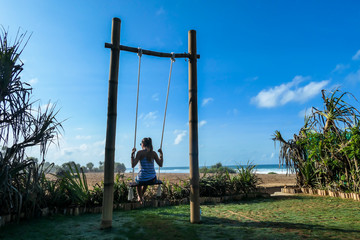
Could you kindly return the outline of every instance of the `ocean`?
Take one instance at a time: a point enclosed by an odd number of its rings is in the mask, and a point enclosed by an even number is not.
[[[279,174],[286,174],[287,172],[286,168],[284,167],[279,167],[279,165],[277,164],[264,164],[262,165],[256,165],[255,172],[261,174],[268,174],[269,172],[273,172]],[[189,167],[162,167],[160,171],[163,173],[188,173],[190,172]],[[237,169],[237,166],[235,165],[231,165],[229,166],[225,166],[227,167],[235,169]],[[127,167],[126,172],[132,172],[132,168],[128,168]],[[135,172],[139,171],[138,170],[137,166],[135,169]],[[158,167],[156,167],[156,172],[158,169]],[[200,168],[202,167],[201,165]]]

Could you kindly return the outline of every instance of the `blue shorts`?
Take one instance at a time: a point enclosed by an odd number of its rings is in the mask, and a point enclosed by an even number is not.
[[[153,179],[146,181],[141,181],[136,178],[135,181],[140,185],[151,185],[155,183],[156,183],[157,179],[156,180],[156,175]]]

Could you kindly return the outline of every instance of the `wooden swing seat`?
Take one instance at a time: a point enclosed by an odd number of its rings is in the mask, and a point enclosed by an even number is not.
[[[160,180],[156,180],[156,181],[149,183],[144,183],[132,182],[128,183],[128,186],[131,187],[143,186],[154,185],[160,185],[164,183]]]

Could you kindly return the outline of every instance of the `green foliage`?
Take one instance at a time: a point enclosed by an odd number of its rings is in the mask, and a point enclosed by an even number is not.
[[[298,135],[294,134],[294,138],[287,141],[283,139],[279,131],[276,131],[273,140],[280,143],[280,163],[286,165],[289,170],[296,173],[298,185],[336,190],[360,192],[360,173],[358,165],[360,157],[360,140],[359,117],[359,111],[354,107],[343,100],[344,96],[351,95],[350,93],[340,93],[339,89],[327,94],[323,89],[322,96],[324,103],[324,110],[313,108],[312,114],[305,118],[305,124],[300,130]]]
[[[255,191],[257,183],[258,183],[259,179],[256,175],[254,169],[257,166],[249,163],[245,166],[237,166],[237,170],[238,170],[237,174],[233,176],[230,180],[231,185],[231,189],[233,189],[234,193],[246,193],[250,192]]]
[[[68,195],[70,200],[71,200],[71,204],[76,205],[85,205],[89,199],[89,192],[85,173],[84,173],[82,168],[79,169],[78,165],[74,163],[68,163],[67,166],[68,171],[64,171],[64,175],[60,177],[60,188]]]
[[[88,204],[89,202],[89,206],[102,206],[103,198],[104,187],[104,183],[102,181],[100,185],[97,183],[95,186],[94,185],[92,190],[90,190],[90,194]]]
[[[128,191],[127,181],[124,176],[124,174],[119,174],[119,172],[116,176],[114,184],[114,203],[122,203],[127,201]]]
[[[220,172],[213,174],[206,174],[202,177],[201,177],[199,182],[200,186],[200,196],[211,196],[213,197],[222,196],[226,195],[230,193],[230,182],[231,178],[227,172],[220,171]]]
[[[221,164],[220,162],[213,165],[209,168],[205,167],[200,168],[200,173],[223,173],[227,172],[229,173],[233,173],[237,172],[233,169],[228,167],[222,166],[222,162]]]
[[[99,171],[104,171],[104,162],[103,161],[99,161],[99,169],[98,167]]]
[[[127,183],[131,180],[129,179],[125,179],[125,178],[124,174],[117,174],[115,178],[114,185],[114,204],[117,204],[127,202],[128,191],[129,191]],[[89,191],[89,197],[87,203],[88,206],[101,206],[103,201],[104,182],[99,183],[101,184],[96,184],[93,188],[93,189]]]
[[[187,181],[180,180],[179,183],[171,183],[168,181],[163,181],[161,198],[163,199],[174,200],[178,199],[189,198],[190,194],[190,183],[191,182]]]
[[[94,164],[91,162],[90,162],[86,164],[86,166],[90,172],[93,170]]]
[[[40,106],[36,109],[30,99],[32,89],[30,85],[21,81],[21,73],[23,69],[23,63],[19,58],[27,42],[25,33],[18,32],[13,43],[9,42],[8,34],[3,28],[0,37],[0,145],[1,149],[0,154],[0,213],[17,213],[19,217],[21,211],[25,211],[27,216],[31,216],[35,214],[39,208],[44,206],[44,195],[45,174],[52,166],[49,165],[45,167],[45,153],[50,144],[56,140],[59,131],[62,127],[56,118],[57,113],[54,106],[42,110]],[[26,158],[25,150],[35,146],[39,147],[42,159],[40,163],[35,158]]]
[[[45,202],[47,203],[47,207],[48,207],[52,209],[57,208],[65,208],[65,207],[70,205],[71,201],[69,197],[66,193],[64,188],[60,187],[61,180],[60,179],[54,180],[50,180],[46,179],[44,188],[45,190]]]
[[[206,173],[200,178],[199,183],[199,192],[201,197],[218,197],[228,195],[234,195],[242,193],[248,193],[256,190],[256,185],[259,179],[256,175],[254,170],[256,166],[248,163],[248,166],[237,166],[236,174],[231,174],[226,171],[220,171],[214,174],[210,173]],[[180,181],[178,184],[176,183],[165,182],[163,186],[162,198],[173,199],[181,199],[186,197],[188,198],[190,194],[190,181]]]
[[[115,164],[114,168],[115,172],[121,173],[125,173],[126,169],[125,165],[123,163],[115,162]]]

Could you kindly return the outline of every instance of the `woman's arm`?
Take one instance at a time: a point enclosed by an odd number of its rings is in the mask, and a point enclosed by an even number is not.
[[[136,158],[135,156],[136,148],[134,148],[132,149],[131,158],[131,164],[133,169],[137,164],[139,161],[139,157],[138,159],[139,151],[136,155]]]
[[[158,151],[160,155],[160,159],[158,156],[156,152],[154,150],[154,156],[155,156],[154,158],[157,164],[161,167],[163,166],[163,153],[161,149],[158,150]]]

